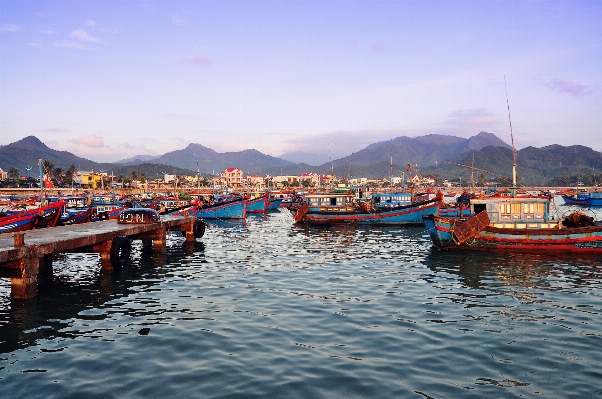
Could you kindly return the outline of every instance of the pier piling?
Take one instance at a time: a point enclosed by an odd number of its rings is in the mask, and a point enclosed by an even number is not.
[[[197,220],[195,216],[163,217],[160,222],[149,224],[119,224],[114,220],[57,227],[0,235],[0,277],[11,278],[11,296],[15,299],[28,299],[36,296],[38,278],[41,269],[44,270],[42,278],[52,275],[52,254],[63,252],[88,252],[99,253],[102,270],[108,270],[127,264],[131,248],[130,239],[151,240],[154,252],[164,252],[166,247],[167,231],[182,231],[188,241],[194,241],[194,225]]]

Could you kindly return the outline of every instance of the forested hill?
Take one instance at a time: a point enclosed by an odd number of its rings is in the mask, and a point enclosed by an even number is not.
[[[77,170],[93,170],[127,176],[132,172],[143,173],[150,177],[162,177],[164,173],[173,174],[194,174],[198,171],[205,175],[217,174],[228,167],[238,167],[247,175],[297,175],[310,172],[331,174],[334,169],[335,175],[341,178],[355,177],[378,178],[407,174],[407,165],[411,165],[413,175],[417,171],[423,175],[438,176],[442,179],[468,179],[473,175],[489,180],[498,175],[511,181],[512,174],[513,154],[510,146],[491,133],[482,132],[467,139],[452,136],[432,135],[417,137],[399,137],[388,141],[375,143],[346,157],[318,166],[296,164],[252,150],[220,153],[199,144],[190,144],[184,149],[164,154],[149,161],[131,162],[127,164],[111,163],[98,163],[75,155],[69,152],[51,149],[33,135],[0,148],[0,168],[7,172],[10,168],[17,168],[22,176],[37,176],[37,163],[39,158],[50,161],[54,167],[65,171],[73,164]],[[559,145],[551,145],[542,148],[528,147],[517,151],[517,172],[520,184],[527,186],[555,184],[560,185],[575,185],[578,178],[588,185],[602,181],[598,176],[602,170],[602,154],[588,147],[577,145],[566,147]]]

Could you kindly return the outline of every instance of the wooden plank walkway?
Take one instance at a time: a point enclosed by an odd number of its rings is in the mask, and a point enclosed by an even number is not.
[[[193,216],[184,216],[176,217],[169,216],[161,218],[160,222],[149,224],[118,224],[115,220],[111,220],[20,232],[0,234],[0,277],[11,278],[11,296],[16,299],[28,299],[36,296],[38,275],[40,266],[51,267],[52,254],[63,252],[90,252],[99,253],[101,258],[101,268],[106,269],[112,269],[113,265],[110,259],[110,253],[114,240],[124,237],[152,241],[153,247],[156,252],[161,252],[165,250],[166,237],[168,231],[180,231],[184,233],[187,241],[194,241],[194,224],[198,219]]]

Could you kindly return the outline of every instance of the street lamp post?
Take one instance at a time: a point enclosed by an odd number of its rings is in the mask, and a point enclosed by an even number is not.
[[[28,172],[27,176],[28,178],[29,188],[31,188],[30,172],[32,169],[33,168],[29,165],[27,165],[26,169]]]

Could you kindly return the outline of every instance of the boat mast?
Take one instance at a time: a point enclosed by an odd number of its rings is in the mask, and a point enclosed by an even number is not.
[[[393,185],[393,168],[392,161],[393,155],[392,140],[390,140],[390,169],[389,173],[390,179],[390,186],[392,189]]]
[[[349,179],[350,182],[352,175],[352,159],[353,153],[352,151],[350,158],[349,175],[348,179]]]
[[[42,207],[43,206],[45,194],[44,189],[43,169],[42,157],[38,159],[39,170],[40,184],[41,190],[40,207]]]
[[[475,192],[474,172],[474,169],[471,172],[471,185],[473,193]],[[474,151],[473,153],[472,162],[472,166],[474,167]]]
[[[516,187],[516,172],[517,156],[514,144],[512,127],[510,113],[509,103],[508,99],[506,82],[505,75],[504,76],[504,81],[506,96],[508,113],[510,129],[513,158],[513,196],[514,194],[514,190]]]
[[[334,171],[333,158],[331,154],[330,159],[331,157],[331,183],[330,181],[331,186],[331,190],[333,189],[334,185]]]

